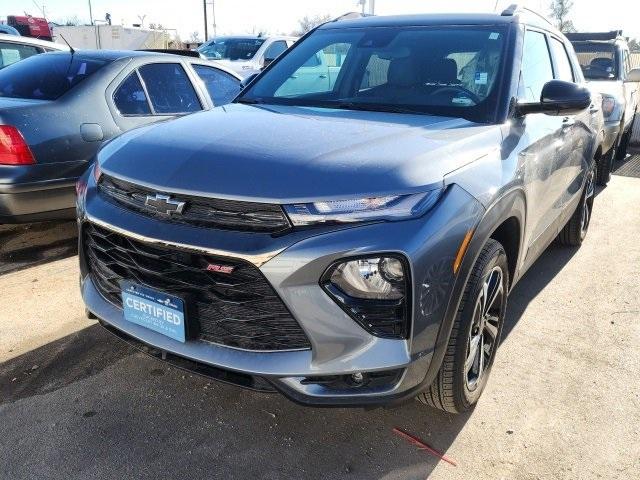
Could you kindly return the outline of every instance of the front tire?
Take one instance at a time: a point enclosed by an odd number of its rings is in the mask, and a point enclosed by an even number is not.
[[[587,174],[587,177],[580,201],[575,211],[569,221],[560,232],[558,236],[558,241],[565,246],[580,246],[586,236],[590,222],[592,213],[595,194],[595,174],[592,168]]]
[[[475,405],[486,385],[499,343],[505,315],[509,280],[509,273],[506,253],[501,244],[490,238],[483,248],[474,266],[466,286],[452,330],[444,359],[437,377],[427,391],[419,395],[416,399],[425,404],[452,413],[461,413],[469,410]]]

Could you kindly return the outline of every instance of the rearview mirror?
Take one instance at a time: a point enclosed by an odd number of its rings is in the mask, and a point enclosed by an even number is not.
[[[276,58],[264,58],[262,66],[263,69],[270,65],[275,59]]]
[[[626,79],[625,82],[640,82],[640,68],[636,68],[631,70],[628,74]]]
[[[540,102],[534,103],[518,103],[517,110],[520,115],[524,115],[534,113],[544,113],[548,115],[570,115],[579,113],[589,107],[591,103],[591,94],[588,89],[574,83],[558,80],[553,80],[546,83],[543,87]]]

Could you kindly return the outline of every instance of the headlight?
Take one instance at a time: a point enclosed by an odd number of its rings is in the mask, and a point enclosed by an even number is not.
[[[322,201],[289,205],[285,205],[285,210],[294,226],[301,226],[322,223],[342,223],[377,220],[397,221],[422,215],[435,204],[442,193],[442,188],[423,193],[413,194],[338,200]]]
[[[602,99],[602,107],[603,115],[605,118],[609,118],[614,113],[616,106],[616,102],[614,97],[604,95]]]
[[[342,261],[333,265],[326,271],[321,280],[321,285],[339,306],[364,328],[374,335],[386,338],[406,338],[408,333],[409,317],[408,301],[409,293],[409,273],[406,261],[402,256],[389,254]]]

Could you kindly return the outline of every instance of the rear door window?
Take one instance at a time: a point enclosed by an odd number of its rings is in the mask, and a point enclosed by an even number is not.
[[[194,64],[193,67],[198,76],[204,84],[215,106],[228,104],[240,91],[240,81],[231,75],[216,68],[207,66]]]
[[[55,100],[72,89],[78,84],[95,73],[110,61],[106,60],[84,58],[78,54],[74,55],[63,53],[48,53],[32,56],[11,66],[0,70],[0,97],[18,98],[42,100]]]
[[[11,42],[0,42],[0,69],[24,59],[43,52],[36,47],[29,45],[23,45]]]
[[[123,115],[150,115],[152,114],[145,91],[139,78],[137,72],[133,71],[122,83],[115,92],[113,97],[115,105],[119,112]]]
[[[138,69],[145,84],[147,92],[155,113],[169,115],[189,113],[202,110],[202,107],[195,90],[182,66],[176,63],[158,63],[145,65]]]

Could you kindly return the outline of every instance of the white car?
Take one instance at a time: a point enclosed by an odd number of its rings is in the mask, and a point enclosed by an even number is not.
[[[70,49],[65,45],[24,36],[4,34],[0,34],[0,69],[36,54],[44,53],[52,51],[67,51]]]
[[[274,36],[270,37],[252,36],[225,36],[211,39],[198,48],[199,52],[207,58],[218,62],[230,68],[243,77],[258,72],[274,60],[291,46],[299,38],[288,36]]]

